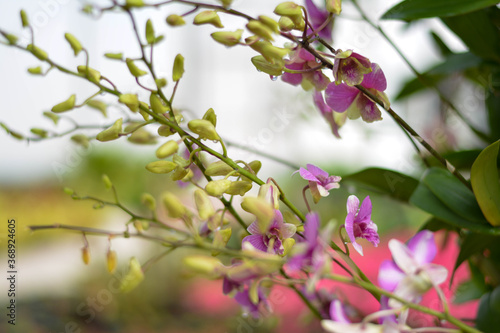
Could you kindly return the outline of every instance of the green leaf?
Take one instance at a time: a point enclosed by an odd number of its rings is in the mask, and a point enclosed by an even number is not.
[[[466,280],[466,281],[462,283],[457,287],[453,300],[453,304],[461,304],[470,301],[478,299],[487,291],[483,288],[474,281],[470,280]]]
[[[411,177],[395,171],[381,168],[370,168],[351,175],[343,176],[343,181],[351,181],[361,183],[373,190],[381,192],[401,201],[407,202],[418,185],[418,181]]]
[[[453,276],[460,265],[471,256],[482,251],[490,246],[493,241],[499,241],[500,239],[499,237],[474,233],[469,233],[464,237],[460,247],[460,251],[454,266],[453,273],[451,279],[453,281]]]
[[[428,85],[436,86],[439,82],[451,74],[464,71],[471,68],[476,68],[482,63],[482,59],[470,52],[464,52],[466,53],[450,54],[443,62],[436,65],[423,73],[422,76],[425,81]],[[427,88],[417,77],[403,84],[403,87],[397,95],[395,100],[399,100],[412,94]]]
[[[440,36],[433,31],[431,33],[432,40],[433,38],[434,43],[439,50],[441,55],[444,56],[448,56],[452,54],[453,53],[451,50],[441,38]]]
[[[493,291],[483,295],[480,300],[478,311],[476,318],[476,328],[480,330],[485,333],[497,333],[500,326],[500,287],[496,287]]]
[[[406,0],[396,5],[387,11],[382,17],[382,19],[397,19],[407,21],[424,18],[453,16],[467,13],[491,6],[495,5],[499,2],[495,0],[429,0]]]
[[[451,210],[435,196],[429,188],[424,183],[420,183],[412,195],[409,202],[413,205],[431,214],[436,218],[445,222],[455,227],[467,229],[477,233],[493,235],[500,235],[500,228],[494,228],[485,224],[480,224],[466,220]]]
[[[454,227],[451,225],[436,218],[432,218],[428,220],[427,220],[423,226],[419,229],[419,231],[424,230],[428,230],[434,232],[441,230],[445,230],[458,231],[456,227]]]
[[[497,165],[497,161],[500,144],[500,139],[483,150],[474,163],[471,169],[471,183],[479,205],[484,215],[489,223],[494,226],[500,226],[500,186]]]
[[[499,9],[495,7],[493,7],[486,10],[481,10],[466,14],[452,17],[442,18],[442,21],[464,42],[471,52],[484,59],[500,62],[500,34],[498,33],[498,29],[490,16],[498,15]]]
[[[467,220],[478,223],[486,223],[475,197],[472,191],[470,190],[457,179],[447,170],[439,168],[432,168],[427,171],[422,180],[422,181],[440,201],[446,205],[450,210]]]

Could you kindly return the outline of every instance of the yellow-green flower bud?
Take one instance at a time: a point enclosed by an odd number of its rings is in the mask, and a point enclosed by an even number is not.
[[[167,211],[168,216],[172,218],[180,218],[186,215],[187,215],[188,211],[187,209],[178,198],[174,194],[170,192],[165,192],[162,197],[162,201]]]
[[[67,40],[74,52],[75,57],[76,56],[81,52],[83,48],[81,44],[76,37],[69,33],[65,33],[65,39]]]
[[[65,112],[73,109],[75,105],[76,97],[75,93],[66,100],[52,107],[51,111],[57,113]]]
[[[170,14],[166,19],[167,24],[171,26],[181,26],[185,24],[185,21],[183,17],[179,15],[175,14]]]
[[[129,7],[140,7],[144,6],[144,4],[143,0],[126,0],[126,6]]]
[[[82,134],[76,134],[71,137],[71,139],[74,143],[78,144],[87,149],[90,145],[90,142],[87,136]]]
[[[34,67],[28,68],[28,72],[31,74],[35,75],[39,75],[43,74],[41,66],[37,66],[39,67]]]
[[[279,23],[279,27],[281,31],[286,32],[288,32],[294,29],[295,28],[295,24],[294,23],[290,18],[285,16],[281,16],[278,23]]]
[[[18,37],[14,35],[5,33],[1,31],[0,30],[0,34],[4,36],[11,45],[15,45],[17,43],[18,39]]]
[[[127,139],[129,142],[137,144],[143,144],[141,145],[148,144],[156,144],[157,142],[156,137],[150,133],[150,132],[143,128],[138,128],[140,129],[135,130]]]
[[[258,223],[259,230],[264,234],[272,221],[274,217],[274,208],[271,203],[264,199],[259,197],[244,197],[241,205],[242,209],[256,216]]]
[[[13,131],[7,127],[4,123],[0,123],[0,127],[2,127],[8,134],[17,139],[20,140],[24,139],[24,136],[14,131]]]
[[[242,196],[252,188],[252,183],[251,183],[247,181],[233,181],[235,182],[231,182],[231,184],[229,188],[225,191],[226,194],[233,195],[238,195]]]
[[[342,9],[341,6],[341,0],[325,0],[326,4],[326,9],[327,11],[336,15],[338,15],[340,14]]]
[[[47,112],[43,112],[43,115],[53,121],[56,126],[60,118],[59,116],[51,112],[45,111]]]
[[[284,61],[277,61],[273,64],[267,61],[261,54],[250,59],[255,67],[260,71],[268,74],[274,76],[278,76],[282,75],[284,66],[285,66]]]
[[[150,98],[150,103],[152,111],[158,114],[162,114],[169,111],[170,109],[170,107],[166,106],[162,103],[162,101],[155,93],[151,93]]]
[[[187,269],[192,273],[196,275],[204,275],[210,278],[217,278],[221,275],[220,271],[223,266],[219,260],[213,257],[206,256],[200,255],[192,255],[183,258],[183,262]]]
[[[289,49],[280,48],[273,45],[267,41],[262,40],[251,44],[250,47],[256,51],[262,54],[265,59],[272,64],[278,63],[282,62],[283,57],[289,53]]]
[[[262,166],[262,164],[260,161],[256,160],[253,161],[249,163],[248,164],[250,168],[253,172],[252,173],[256,175],[257,175],[260,170]],[[250,179],[244,176],[243,175],[241,180],[248,181],[252,182],[251,181]],[[246,170],[250,171],[248,167],[246,165],[245,170]]]
[[[138,68],[135,64],[133,60],[129,58],[127,58],[126,61],[127,66],[131,74],[135,77],[139,77],[147,74],[147,72]]]
[[[46,130],[38,128],[32,128],[30,129],[31,133],[32,133],[42,138],[44,138],[48,136],[48,132]]]
[[[88,101],[87,104],[88,106],[101,112],[104,116],[105,117],[107,117],[107,104],[99,100],[91,99],[93,100]]]
[[[233,0],[218,0],[221,4],[222,2],[223,7],[227,8],[232,4]]]
[[[122,130],[123,119],[119,117],[112,126],[97,134],[96,138],[97,140],[102,142],[111,141],[119,138],[120,134]]]
[[[72,195],[74,194],[74,190],[73,189],[68,187],[64,187],[63,189],[64,193],[69,194],[67,195]]]
[[[200,12],[198,15],[196,15],[193,22],[195,25],[210,24],[218,28],[222,28],[224,27],[221,22],[219,15],[214,11],[207,10],[207,11]]]
[[[171,161],[155,161],[146,165],[146,169],[149,171],[153,173],[160,174],[164,174],[169,173],[174,170],[177,166],[178,165]]]
[[[266,40],[274,40],[272,36],[273,30],[265,24],[259,21],[255,20],[251,20],[246,26],[249,31],[262,38]]]
[[[113,185],[109,177],[105,174],[102,175],[102,180],[104,184],[106,189],[108,190],[112,188],[113,186]]]
[[[166,78],[157,78],[155,81],[156,85],[161,88],[162,88],[167,86],[167,82]]]
[[[228,229],[219,229],[214,232],[214,236],[212,245],[216,248],[225,248],[231,237],[232,232],[231,228],[226,228]],[[212,256],[217,256],[220,252],[221,251],[214,250],[212,252]]]
[[[123,104],[124,104],[133,112],[137,112],[139,108],[139,103],[138,96],[135,94],[123,94],[119,97],[118,101]]]
[[[204,114],[202,119],[204,119],[210,121],[213,125],[215,128],[217,121],[217,117],[213,109],[214,108],[211,108],[207,110],[205,114]]]
[[[233,171],[233,168],[228,165],[223,161],[217,161],[207,166],[205,173],[208,176],[226,176],[229,172]]]
[[[181,54],[177,54],[177,55],[174,60],[173,70],[172,77],[174,82],[176,82],[181,79],[184,73],[184,58]]]
[[[161,125],[158,129],[157,131],[160,136],[167,137],[173,134],[175,134],[175,130],[174,132],[169,126],[165,125]]]
[[[175,140],[171,140],[169,141],[168,141],[162,145],[156,150],[156,154],[157,158],[162,159],[163,159],[172,155],[177,152],[179,148],[178,144]]]
[[[196,189],[194,193],[194,197],[196,206],[198,211],[198,214],[201,220],[207,220],[207,219],[215,214],[215,210],[213,205],[211,201],[206,192],[200,189]]]
[[[151,194],[147,193],[143,193],[141,197],[141,201],[149,210],[154,211],[156,210],[156,201],[154,197]]]
[[[258,20],[264,24],[274,32],[277,33],[279,33],[279,23],[275,20],[267,16],[261,15],[258,18]]]
[[[149,44],[153,44],[155,41],[155,34],[154,27],[151,20],[149,18],[146,23],[145,34],[147,43]]]
[[[86,246],[82,248],[82,259],[85,265],[88,265],[90,262],[91,257],[90,250],[88,246]]]
[[[231,181],[227,179],[223,179],[219,180],[209,181],[205,187],[207,194],[211,196],[218,197],[222,196],[227,189],[231,186]]]
[[[220,138],[216,131],[214,126],[210,121],[202,119],[195,119],[188,122],[188,128],[193,132],[199,135],[201,139],[216,140],[220,140]]]
[[[295,243],[295,239],[291,238],[284,239],[283,244],[284,249],[283,256],[289,255],[288,254],[294,245]]]
[[[44,51],[36,46],[30,44],[25,48],[41,61],[44,61],[48,59],[48,54]]]
[[[28,27],[29,27],[30,24],[29,23],[28,17],[25,11],[21,9],[20,14],[22,26],[23,28]]]
[[[177,167],[171,175],[171,177],[170,177],[172,181],[176,181],[184,179],[189,173],[189,169],[186,169],[180,166],[177,166]]]
[[[123,58],[123,53],[106,53],[103,55],[107,58],[115,60],[122,60]]]
[[[289,2],[284,2],[280,4],[275,8],[274,13],[280,16],[285,16],[290,18],[294,24],[297,29],[303,29],[305,24],[305,23],[302,16],[302,11],[301,6],[300,6],[293,2],[287,1]]]
[[[107,268],[108,272],[112,274],[116,270],[117,262],[117,255],[116,251],[112,250],[108,250],[107,253],[106,258]]]
[[[128,293],[137,287],[141,283],[144,278],[144,274],[140,264],[136,258],[132,257],[129,264],[129,269],[127,273],[121,281],[120,286],[120,291],[124,293]],[[130,1],[132,0],[127,0]]]
[[[101,77],[101,76],[100,72],[92,68],[82,65],[78,66],[77,67],[77,72],[81,74],[88,78],[91,82],[97,83],[100,81]]]
[[[177,165],[183,168],[185,168],[189,167],[190,163],[190,161],[177,154],[175,154],[172,159]]]
[[[239,29],[233,32],[231,31],[220,31],[212,33],[211,36],[215,41],[227,46],[233,46],[237,45],[240,41],[241,37],[242,37],[243,29]]]

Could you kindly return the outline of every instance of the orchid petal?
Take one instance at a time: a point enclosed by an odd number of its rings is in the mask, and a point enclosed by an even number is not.
[[[282,81],[286,82],[295,86],[297,86],[302,83],[303,77],[301,73],[292,73],[285,72],[282,76]]]
[[[358,85],[362,83],[364,78],[364,75],[370,73],[372,70],[370,66],[366,67],[364,63],[363,65],[356,57],[351,56],[351,57],[345,59],[340,63],[339,70],[339,79],[343,81],[346,84],[350,86]]]
[[[255,235],[259,235],[263,234],[261,232],[257,221],[252,222],[247,228],[247,230],[250,234]]]
[[[261,251],[266,252],[267,252],[268,249],[265,243],[264,242],[264,237],[266,236],[260,235],[251,235],[244,238],[243,237],[242,243],[249,242],[252,246]]]
[[[399,283],[405,276],[404,272],[402,272],[392,260],[386,260],[381,263],[379,270],[378,280],[378,284],[384,289],[388,291],[394,291]]]
[[[394,294],[398,296],[407,301],[414,303],[418,303],[421,299],[421,292],[418,288],[418,285],[414,283],[412,276],[405,276],[400,282],[394,291]],[[402,304],[394,299],[389,299],[389,306],[393,308],[397,308]]]
[[[388,244],[390,250],[394,261],[401,270],[407,274],[413,274],[417,270],[419,266],[413,257],[413,253],[409,250],[407,246],[395,239],[391,239]]]
[[[382,119],[381,112],[378,108],[376,104],[374,102],[364,95],[360,94],[359,98],[356,101],[356,105],[363,120],[364,121],[370,123]]]
[[[446,279],[448,275],[448,270],[443,266],[436,264],[429,264],[424,267],[425,272],[427,273],[433,284],[433,285],[438,285],[446,281]]]
[[[372,62],[371,67],[372,71],[369,73],[364,75],[364,78],[362,83],[360,84],[364,87],[369,89],[371,88],[380,91],[385,91],[387,87],[387,82],[384,74],[382,70],[378,64]]]
[[[319,234],[319,229],[320,223],[318,214],[313,212],[314,213],[308,213],[306,216],[306,221],[304,225],[304,235],[307,241],[315,241],[317,238]]]
[[[328,177],[328,173],[320,168],[312,164],[306,164],[307,168],[311,173],[317,177],[320,176],[324,176],[322,177],[326,178]]]
[[[360,221],[367,222],[371,220],[372,206],[372,204],[369,196],[367,196],[363,201],[360,208],[357,216],[356,221]],[[358,202],[359,204],[359,199]]]
[[[359,199],[354,195],[350,195],[348,198],[347,203],[346,205],[348,214],[356,214],[357,210],[358,212],[359,204]],[[354,219],[353,220],[354,222]]]
[[[418,233],[408,241],[407,247],[413,254],[414,259],[421,265],[429,263],[433,260],[437,252],[436,243],[435,245],[434,236],[432,232],[427,230],[423,230]]]
[[[349,319],[347,317],[341,302],[337,299],[331,302],[330,307],[330,318],[335,321],[337,322],[344,323],[351,323]]]
[[[282,238],[284,239],[292,237],[296,232],[296,226],[292,224],[288,223],[284,223],[281,229]]]
[[[358,88],[350,87],[345,84],[336,85],[335,83],[332,83],[327,86],[325,93],[325,97],[326,103],[334,111],[338,112],[342,112],[346,111],[353,102],[356,97],[359,93]]]
[[[309,181],[313,182],[317,182],[319,181],[315,175],[308,170],[301,167],[299,170],[299,173],[302,178]]]
[[[329,193],[327,189],[323,186],[321,185],[317,185],[318,190],[320,195],[323,197],[325,197],[329,195]]]
[[[319,202],[322,196],[319,189],[317,182],[311,182],[310,180],[309,184],[309,188],[311,192],[311,194],[315,203]]]

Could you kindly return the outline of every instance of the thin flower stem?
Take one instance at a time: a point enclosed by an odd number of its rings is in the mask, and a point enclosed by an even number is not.
[[[290,285],[290,288],[292,288],[302,300],[304,303],[310,310],[319,320],[323,319],[321,314],[319,311],[304,294],[301,290],[299,290],[294,284]],[[286,273],[283,269],[279,269],[282,276],[289,280],[291,279]]]
[[[303,188],[302,192],[304,201],[308,210],[308,212],[311,212],[311,209],[308,202],[306,196],[306,192],[308,188],[309,190],[309,185],[307,185]]]
[[[448,105],[461,120],[482,140],[488,143],[492,141],[490,137],[470,124],[467,120],[451,101],[433,84],[426,79],[412,64],[397,45],[392,41],[381,27],[373,22],[371,19],[370,20],[357,2],[357,0],[352,0],[354,5],[365,21],[380,33],[389,43],[396,51],[406,63],[421,83],[430,88],[434,90],[438,95],[442,102]]]

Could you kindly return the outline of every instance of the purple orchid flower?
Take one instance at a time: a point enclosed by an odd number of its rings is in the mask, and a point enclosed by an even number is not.
[[[338,176],[330,176],[327,172],[316,166],[311,164],[307,164],[305,169],[301,167],[299,170],[293,173],[299,172],[301,177],[309,182],[309,187],[311,191],[315,204],[323,197],[328,196],[331,189],[339,188],[341,186],[337,183],[342,179]]]
[[[339,50],[335,57],[334,65],[332,70],[333,72],[333,76],[337,85],[343,82],[350,86],[361,84],[364,78],[364,75],[372,72],[371,63],[369,59],[361,55],[350,50],[345,51]]]
[[[359,199],[354,195],[348,196],[347,205],[347,211],[348,213],[345,220],[345,229],[356,251],[361,255],[363,255],[363,250],[361,245],[356,242],[356,238],[363,238],[367,240],[377,247],[380,241],[377,231],[377,225],[371,221],[372,204],[368,195],[359,208]]]
[[[319,111],[329,124],[333,133],[336,138],[341,138],[338,131],[341,126],[345,123],[346,114],[342,113],[333,113],[333,110],[325,103],[322,92],[315,91],[313,95],[313,99],[314,103]],[[339,117],[336,115],[342,115]]]
[[[302,251],[292,257],[288,262],[288,268],[292,271],[296,271],[308,268],[310,268],[314,271],[318,271],[323,267],[325,260],[325,246],[319,236],[319,228],[320,224],[319,215],[316,213],[310,213],[306,215],[306,221],[304,225],[304,238],[300,240],[296,247],[299,248],[302,246],[298,244],[304,244]]]
[[[312,0],[305,0],[305,5],[308,15],[308,19],[314,29],[318,34],[318,36],[327,42],[332,44],[332,39],[333,19],[324,26],[323,25],[327,20],[329,16],[329,12],[327,10],[323,10],[317,7]],[[309,27],[307,34],[314,33]],[[323,29],[317,30],[319,28],[323,26]]]
[[[234,298],[240,305],[245,313],[251,314],[254,318],[259,318],[261,312],[262,312],[261,308],[263,307],[268,309],[268,313],[270,308],[270,307],[266,297],[263,291],[259,287],[258,292],[258,299],[257,303],[253,303],[250,297],[249,292],[249,288],[245,288],[244,290],[237,293]]]
[[[371,122],[383,119],[381,113],[376,104],[356,88],[344,83],[339,84],[331,83],[326,89],[325,94],[326,104],[332,108],[335,112],[345,112],[347,109],[347,116],[351,119],[355,119],[361,117],[366,122]],[[390,104],[387,97],[383,91],[387,88],[387,84],[385,76],[379,65],[372,63],[371,66],[372,71],[364,76],[361,86],[367,89],[382,100],[387,107]]]
[[[275,210],[274,218],[266,232],[262,233],[260,229],[257,221],[254,221],[247,229],[251,235],[245,237],[242,242],[249,242],[252,246],[261,251],[282,255],[284,252],[283,240],[292,237],[296,231],[296,226],[292,224],[283,222],[283,216],[279,210]]]
[[[311,71],[299,73],[291,73],[285,72],[282,76],[282,80],[295,86],[301,84],[305,91],[314,88],[318,91],[322,91],[330,84],[330,80],[320,69]],[[287,62],[285,66],[288,69],[298,71],[305,71],[313,69],[319,65],[316,61],[316,58],[308,51],[302,48],[298,48]]]
[[[424,294],[433,287],[445,282],[448,272],[446,268],[440,265],[431,263],[437,252],[436,246],[433,233],[427,230],[423,230],[410,239],[406,245],[395,239],[390,240],[388,245],[392,255],[393,259],[382,262],[379,272],[378,280],[381,287],[410,302],[418,303]],[[402,305],[392,298],[389,302],[389,307],[396,308]]]

